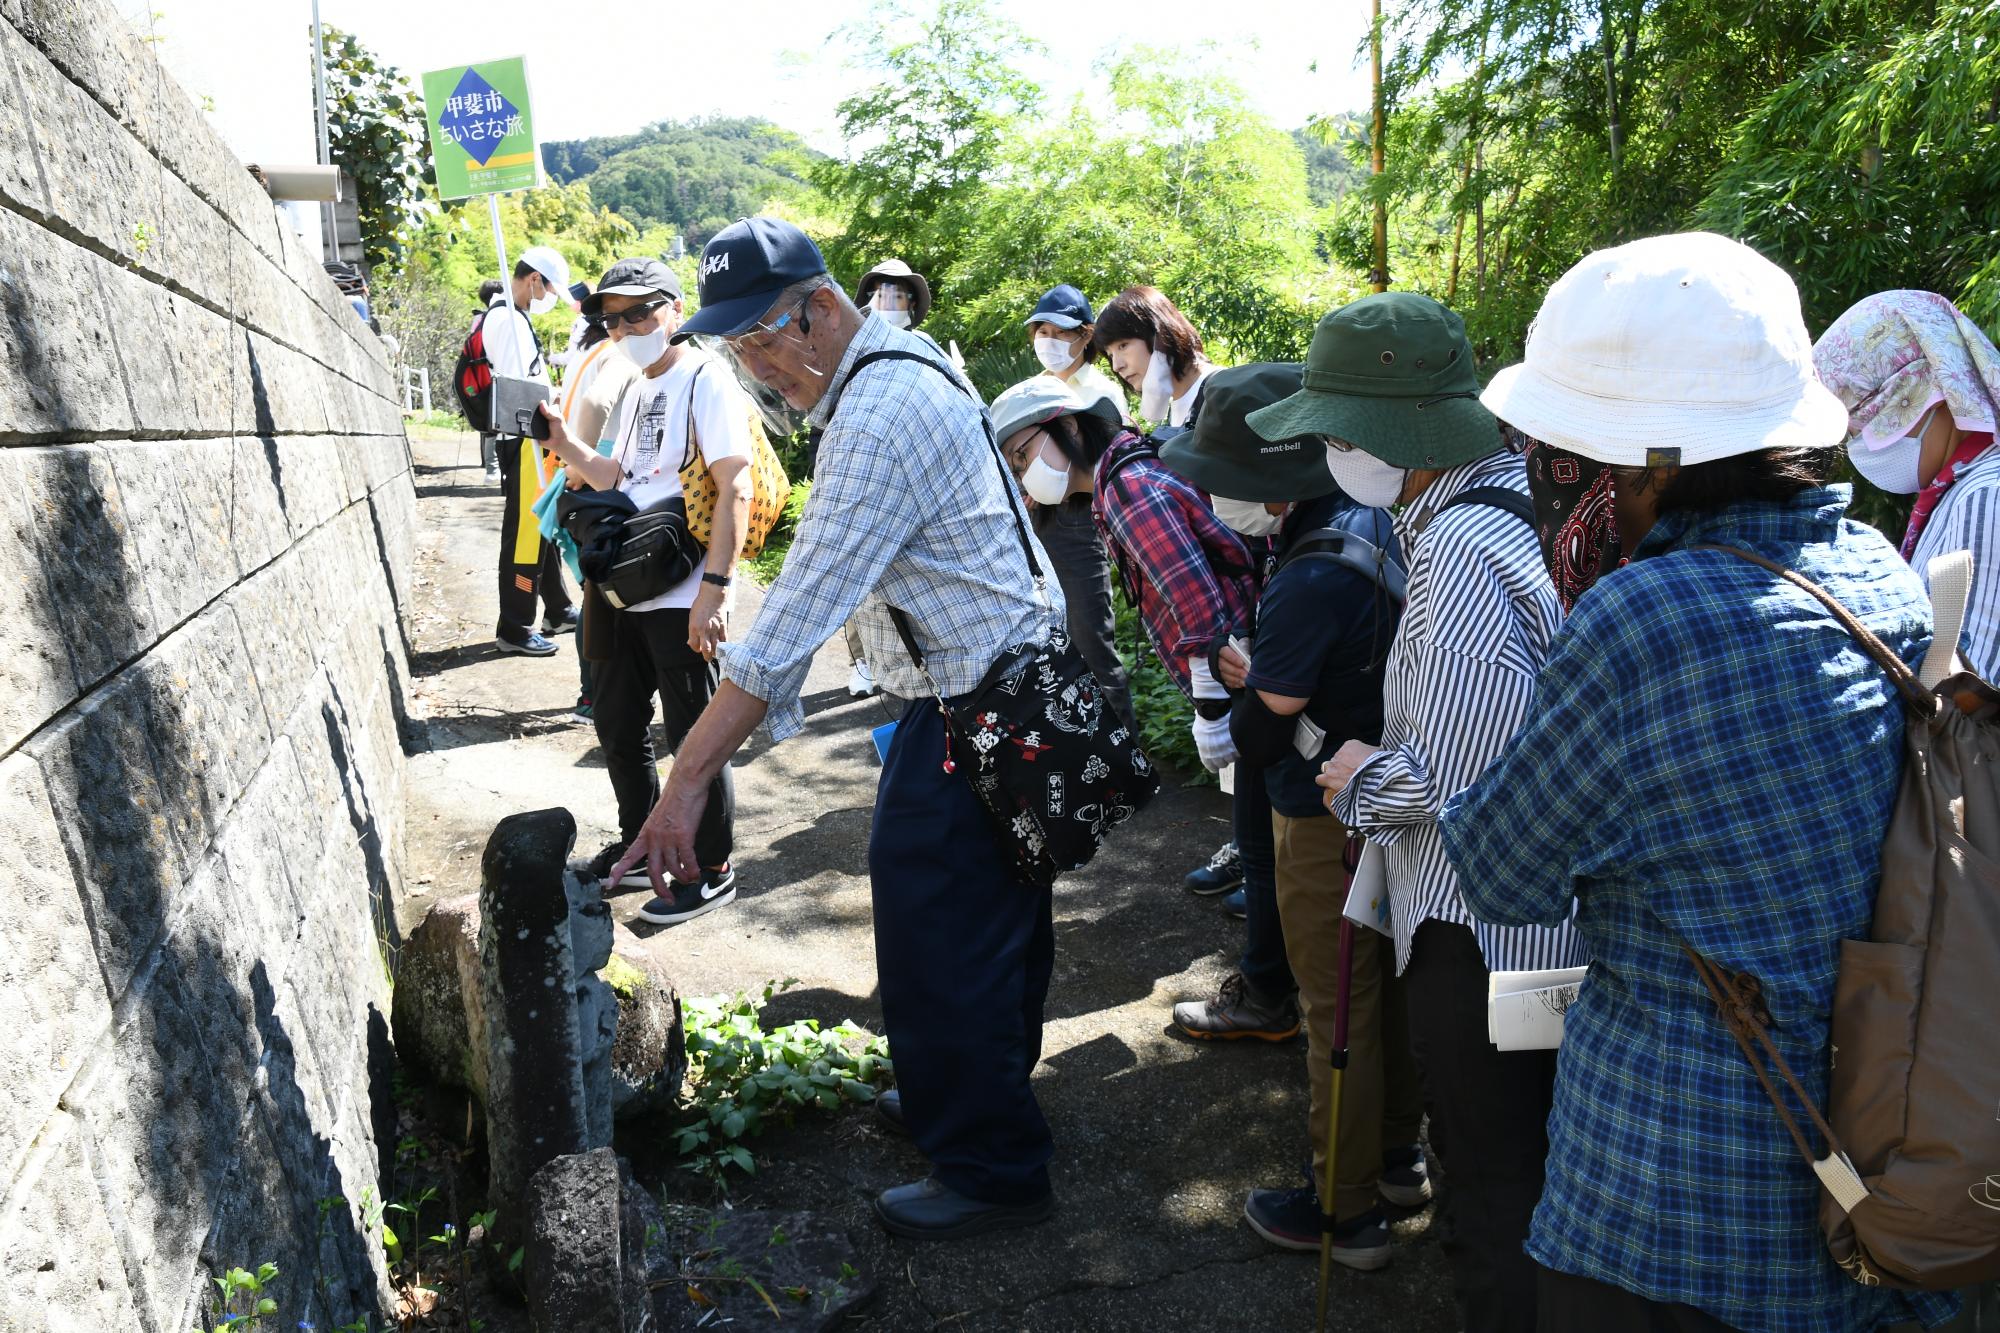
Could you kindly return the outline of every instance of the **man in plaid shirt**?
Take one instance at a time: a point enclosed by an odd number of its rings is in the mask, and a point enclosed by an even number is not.
[[[703,250],[700,311],[678,333],[717,335],[740,368],[823,426],[811,499],[782,573],[744,639],[720,645],[722,686],[681,747],[659,802],[613,876],[644,860],[654,880],[699,878],[692,842],[709,782],[761,722],[780,741],[803,725],[800,692],[814,654],[868,598],[862,630],[882,688],[909,700],[884,764],[869,847],[880,999],[900,1085],[876,1103],[891,1127],[910,1134],[933,1165],[929,1178],[882,1192],[875,1203],[882,1223],[896,1234],[944,1240],[1038,1222],[1050,1215],[1051,1134],[1030,1087],[1054,956],[1051,892],[1016,881],[967,776],[944,767],[948,744],[942,712],[889,626],[888,605],[907,613],[929,674],[947,698],[970,693],[1007,649],[1044,640],[1065,612],[1059,589],[1038,587],[1018,542],[1019,497],[986,431],[983,406],[926,340],[861,315],[830,277],[814,244],[791,223],[756,217],[726,227]],[[884,351],[905,358],[857,364]]]

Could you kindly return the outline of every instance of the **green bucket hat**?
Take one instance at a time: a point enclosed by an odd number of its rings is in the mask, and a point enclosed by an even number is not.
[[[1159,457],[1174,471],[1211,495],[1253,502],[1276,502],[1312,499],[1337,489],[1319,439],[1291,437],[1268,440],[1246,426],[1246,416],[1279,403],[1298,390],[1302,381],[1299,363],[1259,363],[1217,371],[1203,381],[1200,412],[1194,428],[1163,443]]]
[[[1309,435],[1325,436],[1353,445],[1393,467],[1444,469],[1490,454],[1501,446],[1495,417],[1477,401],[1480,388],[1462,318],[1433,299],[1412,293],[1394,292],[1367,296],[1325,316],[1315,329],[1303,375],[1303,388],[1285,401],[1249,415],[1249,427],[1268,440],[1287,440]]]

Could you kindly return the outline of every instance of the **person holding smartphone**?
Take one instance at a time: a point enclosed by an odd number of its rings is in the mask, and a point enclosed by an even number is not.
[[[607,880],[661,794],[650,729],[654,697],[658,697],[669,749],[674,754],[719,687],[715,650],[726,637],[726,611],[751,499],[751,404],[730,370],[701,348],[669,340],[682,324],[682,287],[671,269],[656,259],[634,259],[613,266],[585,310],[618,332],[618,350],[638,370],[609,421],[609,455],[572,437],[559,418],[552,417],[548,446],[582,482],[598,490],[622,490],[641,511],[682,495],[681,463],[698,452],[719,490],[705,564],[668,592],[627,608],[612,609],[612,653],[594,672],[593,719],[617,801],[620,836],[591,862],[592,873]],[[699,877],[672,880],[638,912],[641,919],[663,926],[691,919],[734,901],[733,786],[727,765],[714,774],[695,843]],[[634,889],[652,884],[644,866],[633,866],[611,886]]]

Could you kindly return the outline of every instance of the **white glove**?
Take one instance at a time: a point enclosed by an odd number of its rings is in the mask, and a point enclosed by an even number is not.
[[[1190,679],[1191,697],[1197,700],[1224,700],[1230,697],[1228,690],[1215,676],[1205,655],[1191,655],[1187,660]]]
[[[1230,733],[1229,719],[1226,715],[1217,719],[1194,718],[1191,730],[1201,761],[1211,772],[1218,772],[1229,764],[1236,762],[1239,757]]]

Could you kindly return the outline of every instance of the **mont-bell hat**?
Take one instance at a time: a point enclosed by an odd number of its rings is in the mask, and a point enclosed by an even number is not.
[[[1301,388],[1301,366],[1297,363],[1258,363],[1216,371],[1203,382],[1201,411],[1193,429],[1172,438],[1160,447],[1161,461],[1191,483],[1214,496],[1262,503],[1299,501],[1328,495],[1338,487],[1326,465],[1325,452],[1316,432],[1269,440],[1245,424],[1248,415],[1283,401]]]
[[[1460,317],[1431,298],[1403,291],[1366,296],[1323,317],[1314,331],[1303,375],[1303,388],[1289,399],[1249,415],[1248,425],[1268,440],[1287,440],[1310,435],[1325,436],[1352,445],[1386,463],[1401,468],[1445,469],[1483,457],[1501,447],[1498,424],[1481,402],[1473,354]]]
[[[553,290],[561,292],[568,288],[572,280],[567,260],[557,251],[551,247],[538,245],[526,248],[520,254],[518,262],[535,270],[545,279]]]
[[[760,216],[738,220],[712,237],[703,249],[698,276],[701,307],[670,339],[676,343],[698,334],[732,337],[747,332],[770,307],[784,287],[828,271],[816,245],[800,228],[782,219]]]
[[[642,257],[619,260],[603,273],[596,291],[582,299],[582,312],[586,317],[595,318],[601,313],[604,297],[609,295],[638,296],[665,295],[674,299],[682,299],[684,294],[679,280],[670,267],[657,258]]]
[[[1070,284],[1062,284],[1051,289],[1043,295],[1024,325],[1046,323],[1065,330],[1074,329],[1083,324],[1095,324],[1095,316],[1091,306],[1080,290]]]
[[[910,328],[920,326],[932,307],[932,292],[925,277],[913,271],[904,260],[892,258],[882,262],[864,274],[856,288],[854,299],[858,306],[866,305],[872,298],[877,287],[886,279],[892,279],[908,285],[913,291],[913,305]]]
[[[1496,415],[1535,439],[1607,464],[1642,467],[1689,465],[1771,448],[1821,448],[1841,443],[1848,430],[1847,408],[1818,378],[1795,284],[1783,270],[1747,246],[1713,233],[1688,233],[1644,239],[1588,255],[1552,285],[1530,330],[1523,363],[1498,372],[1481,399]]]
[[[1087,401],[1061,380],[1051,375],[1035,375],[1012,386],[995,398],[989,410],[996,440],[1004,443],[1013,434],[1028,426],[1045,424],[1059,417],[1070,415],[1093,415],[1115,429],[1120,423],[1116,407],[1109,398],[1097,397]]]

